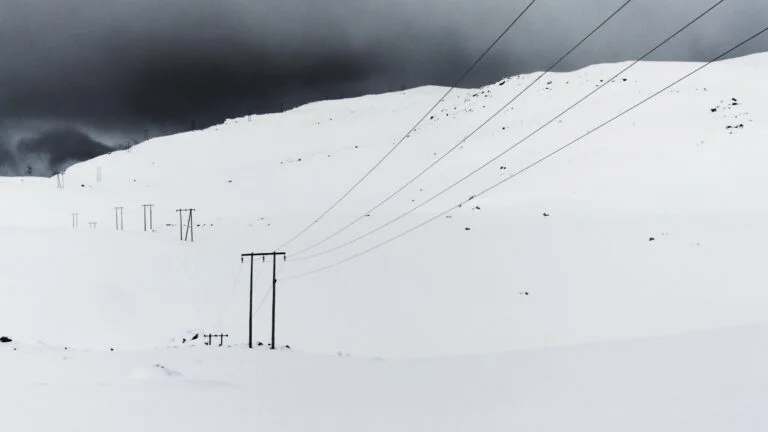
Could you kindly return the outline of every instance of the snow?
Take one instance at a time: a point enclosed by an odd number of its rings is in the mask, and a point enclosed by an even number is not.
[[[15,371],[4,378],[0,400],[5,430],[114,431],[157,430],[210,431],[284,430],[383,431],[401,430],[482,431],[534,430],[553,431],[761,431],[768,422],[768,370],[765,366],[765,354],[768,349],[768,326],[762,325],[688,334],[675,337],[487,355],[416,360],[391,360],[331,356],[281,351],[270,353],[243,349],[202,347],[130,352],[65,351],[60,349],[19,346],[15,352],[0,347],[0,369]]]
[[[359,242],[312,260],[293,255],[355,219],[444,153],[537,76],[524,74],[481,89],[456,90],[348,199],[288,248],[287,261],[278,263],[277,342],[293,350],[246,350],[249,262],[240,263],[240,253],[272,251],[312,221],[365,173],[446,89],[433,87],[308,105],[284,113],[236,119],[206,130],[160,138],[71,167],[63,176],[64,189],[56,189],[56,179],[0,178],[0,240],[0,335],[12,336],[14,343],[0,345],[0,421],[10,430],[244,430],[259,426],[272,430],[675,430],[762,430],[768,425],[766,380],[768,273],[760,260],[768,234],[765,161],[768,154],[767,53],[718,62],[627,116],[481,198],[376,251],[310,277],[290,278],[349,257],[438,214],[580,135],[696,68],[697,64],[644,62],[485,170],[410,215]],[[627,65],[607,64],[547,77],[453,154],[360,223],[311,252],[340,245],[422,202],[525,136]],[[255,339],[266,342],[269,334],[271,262],[255,262]],[[195,243],[179,241],[178,208],[195,208]],[[228,349],[181,342],[183,338],[209,332],[229,334]],[[154,232],[143,232],[142,204],[154,204]],[[125,231],[115,231],[115,206],[124,206]],[[72,213],[79,213],[79,229],[71,229]]]

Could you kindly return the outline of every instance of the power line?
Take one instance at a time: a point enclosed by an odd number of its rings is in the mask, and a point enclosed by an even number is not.
[[[243,268],[242,262],[236,273],[236,277],[231,289],[228,299],[219,317],[218,324],[216,324],[220,326],[224,315],[226,314],[231,303],[232,298],[237,287],[238,282]],[[263,266],[259,266],[259,270],[255,276],[254,281],[258,280],[262,274]]]
[[[335,208],[361,184],[416,130],[416,129],[445,99],[477,66],[538,0],[532,0],[513,21],[478,58],[451,86],[443,95],[402,137],[381,159],[377,162],[355,183],[328,208],[322,213],[316,219],[294,236],[276,249],[283,249],[308,231]]]
[[[257,307],[254,311],[254,315],[257,315],[265,303],[267,298],[268,298],[271,293],[271,290],[267,289],[265,293]]]
[[[457,149],[504,111],[537,83],[545,76],[553,70],[568,57],[631,3],[634,0],[627,0],[575,45],[547,69],[543,72],[497,111],[462,139],[446,152],[396,190],[373,207],[365,212],[355,219],[330,235],[311,245],[294,253],[294,256],[300,255],[324,243],[340,234],[353,226],[358,222],[366,218],[372,213],[389,201],[429,171]]]
[[[532,132],[474,170],[431,197],[402,214],[378,227],[342,244],[308,256],[294,258],[294,260],[304,260],[314,258],[343,248],[363,239],[400,220],[441,196],[499,159],[534,136],[581,104],[616,79],[638,64],[708,14],[726,0],[720,0],[684,26],[636,60],[591,91],[585,96],[536,129]]]
[[[266,299],[268,298],[271,293],[272,292],[268,289],[265,293],[260,302],[254,311],[254,316],[258,315],[259,312],[265,303]],[[285,268],[284,264],[280,264],[280,266],[277,272],[277,276],[279,279],[282,273],[282,272]]]
[[[697,68],[643,100],[584,134],[516,172],[456,205],[397,235],[342,260],[309,272],[283,278],[284,279],[294,279],[318,273],[337,266],[357,258],[394,241],[442,217],[472,200],[481,196],[510,180],[542,163],[578,142],[644,104],[715,62],[725,57],[768,31],[768,26],[746,39],[737,45]]]
[[[224,308],[221,313],[217,325],[220,326],[223,320],[224,315],[226,314],[228,310],[239,280],[243,266],[240,265],[236,274],[236,277]],[[254,310],[253,315],[256,316],[263,306],[270,293],[268,289]],[[260,265],[254,277],[254,283],[259,281],[265,267],[264,265]],[[281,262],[277,272],[278,279],[282,274],[282,272],[285,268]]]

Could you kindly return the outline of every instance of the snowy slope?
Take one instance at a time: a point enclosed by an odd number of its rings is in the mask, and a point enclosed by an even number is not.
[[[303,353],[251,351],[234,348],[192,348],[131,352],[75,352],[52,348],[0,347],[0,370],[15,372],[4,377],[0,400],[0,428],[20,432],[48,430],[118,432],[141,431],[299,431],[316,430],[339,431],[505,431],[514,430],[598,432],[761,431],[768,425],[768,369],[765,364],[768,347],[768,327],[762,325],[689,334],[667,338],[482,356],[403,361],[312,355]]]
[[[758,260],[766,233],[764,180],[766,117],[764,76],[768,55],[758,55],[717,64],[606,129],[502,187],[452,215],[360,259],[313,276],[280,282],[280,339],[316,351],[352,350],[370,354],[411,355],[490,351],[652,335],[764,320],[768,295],[762,288],[768,275]],[[189,329],[224,331],[242,338],[246,321],[247,269],[239,261],[240,252],[271,250],[307,224],[374,163],[444,89],[424,88],[408,92],[307,105],[287,113],[234,120],[208,130],[159,139],[73,167],[65,175],[65,190],[56,190],[55,180],[5,179],[0,189],[3,202],[15,204],[0,216],[4,241],[2,269],[0,328],[22,340],[81,346],[155,346]],[[416,213],[361,243],[317,259],[285,263],[285,275],[296,274],[339,260],[452,205],[563,144],[692,69],[695,65],[644,63],[503,159]],[[601,65],[544,79],[499,118],[397,198],[334,241],[339,243],[392,218],[457,179],[543,123],[625,65]],[[452,145],[534,78],[532,74],[479,90],[458,90],[361,188],[295,245],[293,251],[320,239],[372,206]],[[199,227],[195,244],[179,243],[176,208],[196,207]],[[141,204],[155,203],[156,235],[142,233]],[[126,232],[114,233],[114,206],[125,206]],[[72,212],[80,213],[80,230],[70,230]],[[267,314],[260,314],[259,331],[265,336]],[[95,183],[96,167],[101,167],[105,180]],[[267,276],[259,285],[259,294],[267,289]],[[87,230],[88,221],[98,221],[96,230]]]
[[[419,430],[750,431],[766,429],[768,272],[761,261],[768,233],[765,161],[768,157],[768,53],[718,63],[575,146],[456,211],[388,245],[332,269],[304,277],[290,278],[346,258],[428,219],[561,146],[697,67],[682,63],[644,63],[474,177],[405,218],[359,242],[318,258],[301,260],[295,253],[332,233],[374,205],[445,152],[536,77],[520,75],[479,90],[457,90],[357,191],[288,249],[288,261],[279,263],[277,344],[290,344],[294,351],[244,351],[247,332],[248,263],[240,263],[240,253],[271,251],[311,222],[377,161],[445,90],[434,88],[307,105],[285,113],[237,119],[207,130],[163,138],[71,167],[64,176],[64,190],[57,189],[56,179],[0,178],[0,334],[14,337],[15,343],[0,345],[0,431],[251,430]],[[316,251],[342,244],[427,199],[529,133],[626,66],[614,63],[547,77],[458,150],[384,206]],[[269,333],[269,263],[256,262],[256,339],[266,341]],[[228,333],[231,348],[190,347],[181,340],[197,332]],[[195,243],[180,242],[177,208],[196,208]],[[154,203],[155,233],[143,232],[142,204]],[[115,231],[115,206],[124,206],[125,231]],[[71,229],[72,213],[79,213],[79,229]]]
[[[279,340],[311,351],[403,356],[474,353],[650,336],[766,320],[768,270],[759,262],[767,233],[765,183],[767,92],[764,78],[768,55],[761,54],[716,64],[568,150],[450,215],[368,255],[316,275],[279,282]],[[0,264],[0,329],[22,341],[96,348],[162,346],[189,330],[224,331],[244,341],[247,319],[247,265],[240,264],[239,253],[272,250],[308,224],[381,156],[445,89],[423,88],[407,92],[312,104],[285,113],[233,120],[208,130],[162,138],[72,167],[64,176],[65,190],[57,190],[55,179],[1,179],[0,200],[10,204],[0,215],[4,257]],[[493,165],[410,216],[356,244],[315,259],[294,261],[290,254],[325,237],[378,202],[458,141],[536,76],[519,76],[479,90],[457,90],[357,191],[291,247],[280,276],[296,275],[342,259],[440,212],[578,136],[696,67],[686,63],[643,63]],[[612,64],[546,77],[489,125],[406,190],[369,217],[316,251],[341,243],[388,220],[430,196],[529,133],[626,65]],[[179,242],[177,208],[196,207],[196,243]],[[141,204],[155,203],[156,234],[143,233]],[[114,232],[114,206],[125,206],[126,232]],[[257,315],[256,329],[260,338],[268,336],[268,306]],[[269,288],[268,265],[262,265],[256,298],[261,300]],[[70,229],[73,212],[80,213],[80,229]],[[101,167],[104,181],[96,182],[96,167]]]

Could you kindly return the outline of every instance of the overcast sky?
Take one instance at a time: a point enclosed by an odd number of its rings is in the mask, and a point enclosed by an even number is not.
[[[0,164],[19,171],[33,152],[50,152],[57,161],[77,147],[74,135],[68,134],[67,145],[58,150],[50,136],[79,127],[85,147],[94,148],[86,133],[111,146],[129,139],[141,139],[146,128],[157,134],[188,128],[193,120],[200,127],[250,113],[272,111],[323,98],[355,95],[429,84],[451,84],[479,54],[506,27],[530,0],[15,0],[0,0]],[[539,0],[465,85],[476,86],[518,73],[545,69],[625,0]],[[573,69],[593,63],[636,58],[717,0],[635,0],[614,21],[564,63],[564,68]],[[727,0],[717,10],[658,55],[655,59],[706,60],[768,23],[768,0]],[[768,38],[762,38],[738,54],[768,50]]]

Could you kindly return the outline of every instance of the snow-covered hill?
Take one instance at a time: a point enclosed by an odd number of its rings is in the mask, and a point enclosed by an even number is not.
[[[677,382],[682,390],[648,394],[686,368],[679,362],[664,373],[661,359],[696,362],[700,355],[667,341],[610,345],[622,355],[616,366],[604,358],[602,344],[564,350],[564,357],[528,349],[650,337],[768,321],[768,272],[761,259],[768,232],[765,162],[768,158],[768,53],[717,63],[562,153],[456,211],[388,245],[339,266],[306,277],[290,278],[348,257],[432,217],[556,149],[699,66],[685,63],[641,63],[583,104],[475,176],[410,215],[359,242],[311,260],[294,254],[355,219],[444,153],[534,79],[537,74],[515,77],[478,90],[456,90],[366,182],[288,249],[288,261],[279,263],[277,340],[307,354],[346,352],[361,356],[407,357],[496,353],[459,370],[450,359],[394,363],[373,380],[378,367],[306,354],[204,352],[205,367],[192,366],[198,355],[166,350],[191,332],[229,333],[231,343],[242,343],[247,336],[248,262],[240,263],[240,253],[272,251],[311,222],[379,159],[446,89],[431,88],[308,105],[285,113],[237,119],[207,130],[158,139],[70,167],[59,190],[56,179],[0,178],[0,252],[0,331],[21,343],[18,354],[0,346],[0,367],[17,368],[29,361],[44,369],[60,359],[59,348],[38,348],[39,344],[103,350],[116,347],[117,354],[84,352],[72,375],[88,374],[88,362],[104,363],[105,373],[122,377],[129,364],[170,357],[202,381],[224,382],[247,389],[233,393],[213,382],[175,384],[172,391],[215,392],[262,403],[268,397],[246,383],[306,368],[320,375],[342,373],[355,394],[394,380],[381,401],[389,404],[401,394],[440,389],[434,384],[455,377],[457,390],[485,396],[440,399],[432,412],[411,408],[401,399],[396,414],[413,420],[383,419],[376,425],[410,425],[418,431],[440,426],[430,416],[479,403],[467,416],[451,416],[455,430],[467,430],[482,415],[501,422],[513,415],[527,429],[550,430],[584,421],[582,430],[609,430],[627,415],[639,420],[644,404],[628,408],[637,399],[614,397],[640,385],[641,399],[661,410],[623,430],[648,430],[642,425],[665,425],[670,430],[700,430],[696,425],[720,426],[686,411],[690,423],[663,423],[675,406],[710,413],[722,400],[690,401],[698,378],[705,381],[702,397],[727,399],[719,390],[747,391],[723,412],[755,415],[757,406],[736,403],[766,400],[765,371],[738,355],[709,359]],[[609,64],[546,77],[443,162],[361,222],[312,252],[340,245],[419,204],[525,136],[624,68],[625,64]],[[260,341],[269,336],[270,263],[257,263],[255,332]],[[766,357],[766,344],[750,345],[751,336],[765,338],[764,324],[742,331],[737,328],[711,337],[713,345],[736,339],[750,355]],[[195,243],[179,241],[179,208],[195,208]],[[309,426],[283,419],[289,405],[267,404],[272,428],[306,430]],[[251,381],[217,378],[216,367],[235,372],[252,357],[259,363],[241,370]],[[585,386],[611,380],[593,399],[572,405]],[[155,233],[143,232],[142,204],[154,204]],[[564,375],[542,386],[551,369],[531,366],[551,361]],[[486,369],[488,385],[475,386],[464,374]],[[658,365],[633,376],[635,354]],[[124,206],[125,231],[115,231],[115,206]],[[497,400],[491,381],[496,377],[511,377]],[[589,427],[592,417],[609,399],[601,427]],[[528,411],[526,405],[554,399],[552,410]],[[342,405],[314,415],[329,424]],[[412,386],[406,381],[435,367],[437,371]],[[131,396],[114,394],[116,404],[142,394],[131,384]],[[156,417],[182,416],[179,406]],[[23,387],[36,372],[30,372],[14,384]],[[157,348],[123,357],[123,350]],[[79,213],[79,229],[72,229],[72,213]],[[348,430],[359,430],[362,423],[351,418]],[[586,367],[599,361],[609,372]],[[754,430],[749,422],[731,430]],[[560,413],[559,419],[537,417]]]

